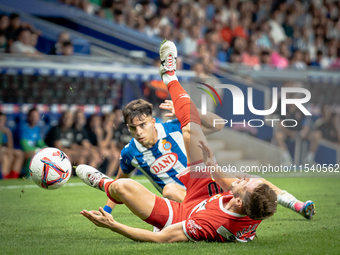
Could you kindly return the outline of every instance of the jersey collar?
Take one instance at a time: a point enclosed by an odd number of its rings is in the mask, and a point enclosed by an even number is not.
[[[236,213],[230,211],[226,209],[225,208],[223,205],[223,199],[226,197],[222,196],[219,199],[219,205],[221,210],[226,213],[233,216],[238,217],[244,217],[248,215],[243,215]]]
[[[157,139],[158,139],[156,143],[154,144],[157,144],[158,140],[160,140],[166,137],[166,133],[164,127],[161,123],[156,123],[155,126],[157,133]],[[137,149],[138,149],[139,152],[143,152],[149,149],[146,148],[134,138],[133,138]],[[150,149],[153,148],[152,146]]]

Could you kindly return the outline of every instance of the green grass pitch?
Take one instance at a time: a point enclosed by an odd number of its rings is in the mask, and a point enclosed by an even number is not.
[[[32,180],[12,180],[0,181],[0,254],[146,254],[150,255],[155,254],[340,254],[340,218],[340,178],[319,179],[315,178],[304,179],[300,178],[270,179],[275,185],[288,191],[301,200],[311,199],[315,202],[317,214],[311,222],[301,216],[278,205],[278,212],[270,219],[263,221],[257,231],[257,238],[252,242],[244,244],[240,243],[209,243],[205,242],[164,244],[144,243],[135,242],[108,230],[97,227],[79,214],[82,209],[93,210],[105,205],[106,197],[104,193],[86,186],[77,178],[71,178],[67,185],[57,190],[44,190],[35,186]],[[123,204],[115,208],[112,214],[115,220],[130,226],[152,230],[151,226],[145,223],[131,213]],[[157,192],[146,179],[136,178],[152,192]]]

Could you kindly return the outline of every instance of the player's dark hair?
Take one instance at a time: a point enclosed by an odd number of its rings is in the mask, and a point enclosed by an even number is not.
[[[126,124],[131,123],[134,118],[137,117],[140,121],[142,118],[143,117],[152,116],[153,105],[142,99],[138,99],[136,100],[135,100],[126,105],[123,111],[124,120]]]
[[[262,220],[268,218],[273,215],[276,211],[277,207],[277,197],[273,189],[270,188],[269,185],[262,183],[251,192],[247,191],[242,201],[243,203],[243,210],[248,217],[254,220]]]

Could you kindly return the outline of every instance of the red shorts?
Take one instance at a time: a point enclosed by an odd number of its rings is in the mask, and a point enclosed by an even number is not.
[[[211,196],[223,192],[217,184],[211,178],[210,173],[202,175],[199,177],[191,174],[190,170],[199,165],[204,164],[202,163],[189,167],[185,170],[178,176],[181,181],[185,185],[187,189],[187,193],[185,198],[183,202],[181,203],[170,200],[166,198],[156,197],[155,205],[151,214],[145,221],[150,224],[160,229],[182,221],[188,218],[188,217],[197,205]]]

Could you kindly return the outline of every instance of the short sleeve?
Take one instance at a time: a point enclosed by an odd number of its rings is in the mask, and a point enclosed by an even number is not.
[[[26,124],[22,123],[21,125],[20,123],[19,129],[19,133],[20,139],[30,139],[28,131],[27,133],[26,131],[28,127],[26,127]]]
[[[182,222],[183,230],[185,234],[188,238],[189,240],[194,242],[198,241],[207,240],[212,240],[214,235],[213,234],[215,231],[207,221],[201,218],[193,217],[190,218]]]
[[[178,131],[182,132],[181,129],[181,124],[178,119],[172,119],[174,120],[170,120],[165,123],[164,122],[165,129],[166,129],[170,132]]]
[[[126,147],[121,151],[120,160],[120,166],[123,172],[123,173],[128,174],[132,172],[135,168],[131,163],[131,159],[128,156],[127,148]]]

